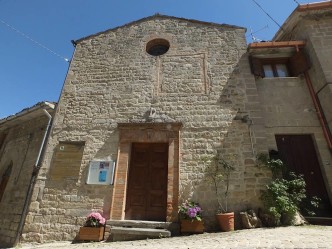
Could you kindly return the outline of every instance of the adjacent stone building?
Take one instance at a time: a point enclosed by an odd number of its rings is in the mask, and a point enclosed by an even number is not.
[[[303,174],[306,181],[309,196],[319,196],[322,200],[322,209],[319,215],[331,215],[332,168],[331,164],[332,138],[331,134],[332,124],[332,90],[331,86],[332,46],[332,1],[302,5],[298,6],[285,22],[276,35],[273,42],[258,43],[250,44],[248,49],[251,59],[253,72],[256,76],[256,83],[263,109],[266,134],[266,146],[270,149],[278,150],[284,160],[294,172]]]
[[[30,200],[38,171],[41,165],[43,150],[45,143],[45,139],[49,130],[54,109],[54,103],[45,102],[41,102],[16,114],[0,120],[0,213],[1,217],[0,222],[0,246],[5,247],[12,246],[18,242],[23,229],[26,215],[30,206]]]
[[[152,16],[75,41],[75,50],[55,114],[43,159],[43,163],[36,178],[27,215],[23,212],[24,225],[22,237],[25,241],[73,240],[88,213],[92,211],[100,211],[110,224],[115,221],[120,224],[126,220],[159,221],[177,225],[179,203],[189,198],[201,204],[207,230],[215,230],[216,199],[211,183],[207,180],[206,171],[210,159],[218,153],[231,161],[235,168],[231,175],[229,210],[237,211],[261,206],[259,198],[260,192],[271,179],[270,171],[256,165],[256,157],[259,152],[278,152],[294,170],[305,175],[313,194],[323,197],[327,211],[330,205],[332,187],[331,128],[331,94],[329,75],[329,50],[332,25],[330,21],[331,5],[310,4],[298,7],[285,23],[273,42],[246,44],[244,28],[230,25],[210,23],[161,15]],[[0,173],[6,170],[1,156]],[[318,38],[325,35],[324,44]],[[309,31],[301,35],[302,30]]]

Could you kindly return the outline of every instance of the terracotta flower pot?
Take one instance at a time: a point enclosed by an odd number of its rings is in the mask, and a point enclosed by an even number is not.
[[[216,217],[218,221],[219,225],[221,229],[221,231],[227,232],[230,231],[234,231],[234,212],[230,212],[232,213],[227,213],[217,214]]]
[[[204,231],[204,225],[203,221],[193,220],[181,219],[180,221],[181,229],[181,233],[203,233]]]
[[[82,240],[89,241],[99,241],[103,240],[104,231],[104,227],[80,227],[78,239],[79,240],[84,241]]]

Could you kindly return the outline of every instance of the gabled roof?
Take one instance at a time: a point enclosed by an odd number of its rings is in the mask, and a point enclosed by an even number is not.
[[[44,109],[52,114],[55,108],[56,103],[44,101],[45,102],[40,102],[31,107],[23,109],[23,110],[15,114],[9,116],[0,120],[0,131],[1,131],[25,121],[27,121],[40,116],[45,115],[42,110]]]
[[[285,32],[292,30],[292,29],[304,16],[322,13],[328,11],[328,12],[332,11],[332,1],[323,1],[319,2],[315,2],[306,4],[299,4],[286,20],[281,27],[274,36],[273,41],[282,40],[283,35],[285,35]]]
[[[128,27],[136,24],[155,19],[173,19],[192,23],[197,24],[211,26],[221,28],[243,29],[247,30],[246,29],[246,28],[238,26],[226,24],[220,24],[211,22],[207,22],[191,19],[181,18],[172,16],[164,15],[157,13],[157,14],[140,19],[117,27],[113,28],[84,37],[77,40],[73,41],[74,45],[82,41],[99,35],[107,32],[114,31],[120,28]]]

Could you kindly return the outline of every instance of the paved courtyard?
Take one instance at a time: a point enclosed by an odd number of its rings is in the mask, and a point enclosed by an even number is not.
[[[116,249],[132,249],[136,248],[151,249],[208,249],[231,248],[237,248],[241,249],[250,248],[332,248],[332,226],[304,226],[300,227],[290,227],[266,228],[247,230],[242,230],[226,233],[208,233],[197,235],[148,240],[133,241],[127,242],[107,242],[79,243],[73,244],[69,242],[58,242],[43,244],[22,244],[16,248],[29,249],[35,249],[51,248],[55,249],[64,248],[68,249],[81,248],[96,248],[101,249],[105,248]]]

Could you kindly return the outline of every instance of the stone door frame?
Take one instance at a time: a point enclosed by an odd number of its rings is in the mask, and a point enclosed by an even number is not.
[[[168,143],[168,154],[167,199],[166,222],[173,222],[177,221],[179,186],[179,170],[180,130],[182,126],[182,123],[174,122],[168,123],[118,123],[119,135],[118,155],[114,182],[111,208],[110,213],[110,218],[113,220],[124,220],[125,214],[126,198],[126,194],[128,179],[128,173],[130,162],[131,145],[135,142],[150,143]]]

